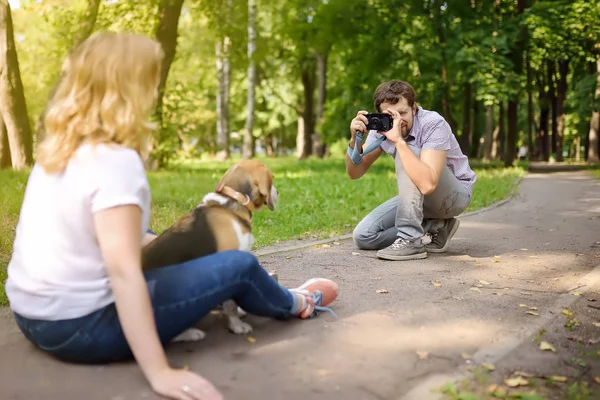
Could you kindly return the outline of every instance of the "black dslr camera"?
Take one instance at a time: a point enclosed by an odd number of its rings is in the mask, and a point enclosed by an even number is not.
[[[372,113],[366,115],[368,120],[367,129],[369,130],[382,131],[382,132],[389,131],[393,126],[393,120],[391,115],[384,113]]]

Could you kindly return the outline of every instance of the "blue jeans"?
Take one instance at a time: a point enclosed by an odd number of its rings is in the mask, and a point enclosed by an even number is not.
[[[367,215],[355,228],[353,232],[353,239],[358,248],[370,250],[382,249],[392,244],[396,239],[401,238],[412,240],[419,239],[428,232],[436,230],[443,224],[443,220],[458,216],[466,210],[471,201],[471,191],[461,182],[454,175],[447,165],[444,168],[436,188],[431,194],[424,196],[408,176],[397,153],[395,157],[396,177],[398,188],[398,195],[384,202]],[[420,156],[421,150],[414,146],[408,145],[416,155]]]
[[[254,255],[241,251],[234,250],[214,254],[180,264],[147,271],[145,274],[160,340],[164,345],[185,330],[192,327],[218,305],[229,299],[235,300],[238,305],[251,314],[279,319],[290,318],[297,307],[295,297],[286,289],[281,286],[262,268]],[[131,359],[133,356],[122,330],[114,303],[87,315],[74,319],[55,321],[31,320],[15,314],[16,322],[27,339],[43,350],[64,361],[80,363],[104,363]]]

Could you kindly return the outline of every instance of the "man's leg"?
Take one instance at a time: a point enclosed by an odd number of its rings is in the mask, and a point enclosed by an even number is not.
[[[445,251],[448,242],[458,227],[458,221],[453,218],[463,212],[471,201],[470,193],[464,186],[452,173],[449,168],[445,166],[435,191],[427,196],[423,196],[416,186],[410,179],[406,173],[400,159],[396,156],[395,160],[397,181],[399,194],[396,212],[395,225],[397,232],[397,238],[393,244],[377,253],[378,257],[391,260],[406,260],[423,258],[427,257],[427,251],[438,252]],[[432,244],[424,246],[421,239],[427,232],[432,232]],[[420,149],[410,145],[411,150],[420,157]]]
[[[398,231],[395,225],[396,214],[398,203],[398,196],[395,196],[378,206],[363,219],[356,227],[353,232],[353,240],[358,248],[366,250],[376,250],[384,248],[392,244],[397,238]]]

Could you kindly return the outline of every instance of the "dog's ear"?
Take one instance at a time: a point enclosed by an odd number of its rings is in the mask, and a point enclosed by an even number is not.
[[[264,167],[265,168],[261,168],[260,173],[255,175],[255,183],[258,189],[261,198],[268,208],[273,211],[275,207],[275,200],[272,195],[273,174],[268,168]]]

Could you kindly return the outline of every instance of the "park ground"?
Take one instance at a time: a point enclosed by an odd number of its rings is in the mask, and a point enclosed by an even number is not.
[[[287,224],[291,230],[262,238],[262,245],[255,251],[265,268],[278,273],[281,282],[292,287],[315,275],[337,279],[343,292],[333,306],[338,318],[326,313],[308,321],[273,321],[251,316],[247,319],[255,328],[249,338],[227,334],[221,317],[213,314],[199,323],[209,336],[199,343],[169,345],[167,354],[174,365],[189,367],[213,381],[228,399],[464,399],[514,398],[527,399],[600,399],[600,180],[588,171],[524,174],[523,170],[482,169],[480,175],[497,174],[491,181],[500,181],[503,174],[512,173],[509,191],[490,203],[508,196],[509,201],[465,215],[447,253],[409,262],[378,261],[374,252],[357,250],[347,234],[348,227],[371,206],[365,192],[384,200],[388,194],[376,179],[348,189],[331,188],[340,181],[334,172],[308,170],[287,174],[284,167],[275,178],[281,177],[282,206],[272,215],[262,215],[261,231],[274,230],[301,211],[284,207],[287,188],[295,200],[312,191],[303,179],[331,176],[329,180],[313,184],[326,193],[323,200],[311,202],[303,211],[316,209],[325,218],[342,218],[341,224],[316,233],[304,225]],[[4,377],[0,390],[1,399],[127,399],[154,398],[134,363],[105,366],[76,366],[59,363],[38,352],[23,339],[6,307],[0,315],[0,376]],[[179,208],[196,201],[189,192],[177,194],[174,189],[164,195],[180,198]],[[356,204],[352,212],[337,216],[329,208],[337,203],[340,209]],[[511,188],[523,174],[517,191]],[[390,172],[384,168],[380,172],[384,178]],[[289,232],[300,228],[300,235]]]

